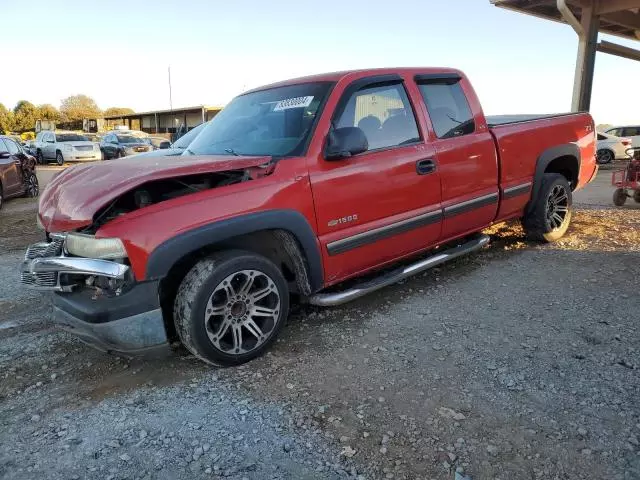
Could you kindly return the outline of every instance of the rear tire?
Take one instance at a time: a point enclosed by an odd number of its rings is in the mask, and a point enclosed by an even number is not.
[[[246,251],[234,250],[218,253],[197,263],[183,279],[174,302],[174,321],[179,338],[188,350],[197,357],[210,364],[221,366],[239,365],[260,356],[277,337],[288,315],[289,305],[289,293],[287,283],[279,269],[265,257]]]
[[[64,158],[61,152],[57,152],[56,155],[56,162],[58,166],[63,166],[64,164]]]
[[[598,164],[607,164],[612,162],[614,158],[614,155],[612,151],[607,149],[602,149],[597,151],[596,155],[596,159]]]
[[[36,155],[37,161],[38,164],[43,165],[44,163],[44,158],[42,152],[38,150]]]
[[[614,191],[613,197],[613,201],[614,205],[619,206],[623,206],[626,202],[628,196],[625,188],[619,188]],[[634,197],[635,199],[635,194]]]
[[[25,189],[25,197],[34,198],[38,197],[39,193],[39,184],[36,173],[31,173],[28,178],[26,182]]]
[[[567,180],[563,175],[555,173],[544,173],[538,197],[530,212],[523,218],[523,226],[528,237],[534,240],[544,242],[554,242],[564,236],[570,224],[572,213],[572,194],[570,186]]]
[[[0,210],[2,209],[4,201],[3,198],[3,189],[1,183],[0,186]]]
[[[636,203],[640,203],[640,189],[634,191],[633,198]]]

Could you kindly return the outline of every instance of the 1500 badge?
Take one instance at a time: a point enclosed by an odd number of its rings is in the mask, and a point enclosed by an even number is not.
[[[358,215],[356,214],[355,214],[347,216],[336,219],[333,219],[328,222],[328,226],[331,227],[352,222],[358,220]]]

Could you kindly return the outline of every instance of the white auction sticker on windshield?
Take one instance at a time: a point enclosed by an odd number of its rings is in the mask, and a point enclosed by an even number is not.
[[[305,97],[300,97],[285,99],[277,102],[275,106],[273,111],[278,111],[295,108],[299,108],[308,107],[311,103],[314,97],[312,96],[303,96]]]

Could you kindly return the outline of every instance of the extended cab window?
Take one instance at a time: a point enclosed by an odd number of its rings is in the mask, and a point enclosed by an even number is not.
[[[223,155],[294,156],[304,154],[325,100],[331,87],[331,82],[317,82],[264,89],[238,96],[206,125],[202,131],[187,148],[183,154],[212,155]]]
[[[367,87],[354,93],[339,116],[335,123],[337,128],[346,127],[359,127],[365,134],[368,140],[369,150],[373,150],[409,144],[420,140],[416,122],[413,112],[403,85],[398,83],[390,85]]]
[[[438,138],[450,138],[475,132],[475,123],[467,100],[458,79],[444,79],[434,81],[418,82],[420,91],[425,102],[433,127]]]

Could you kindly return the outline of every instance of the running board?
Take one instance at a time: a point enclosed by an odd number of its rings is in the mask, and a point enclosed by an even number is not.
[[[480,249],[489,243],[489,236],[482,234],[465,243],[447,249],[430,257],[417,262],[384,274],[350,289],[339,292],[331,293],[319,293],[314,295],[309,298],[309,304],[327,307],[340,305],[356,299],[434,267],[453,259]]]

